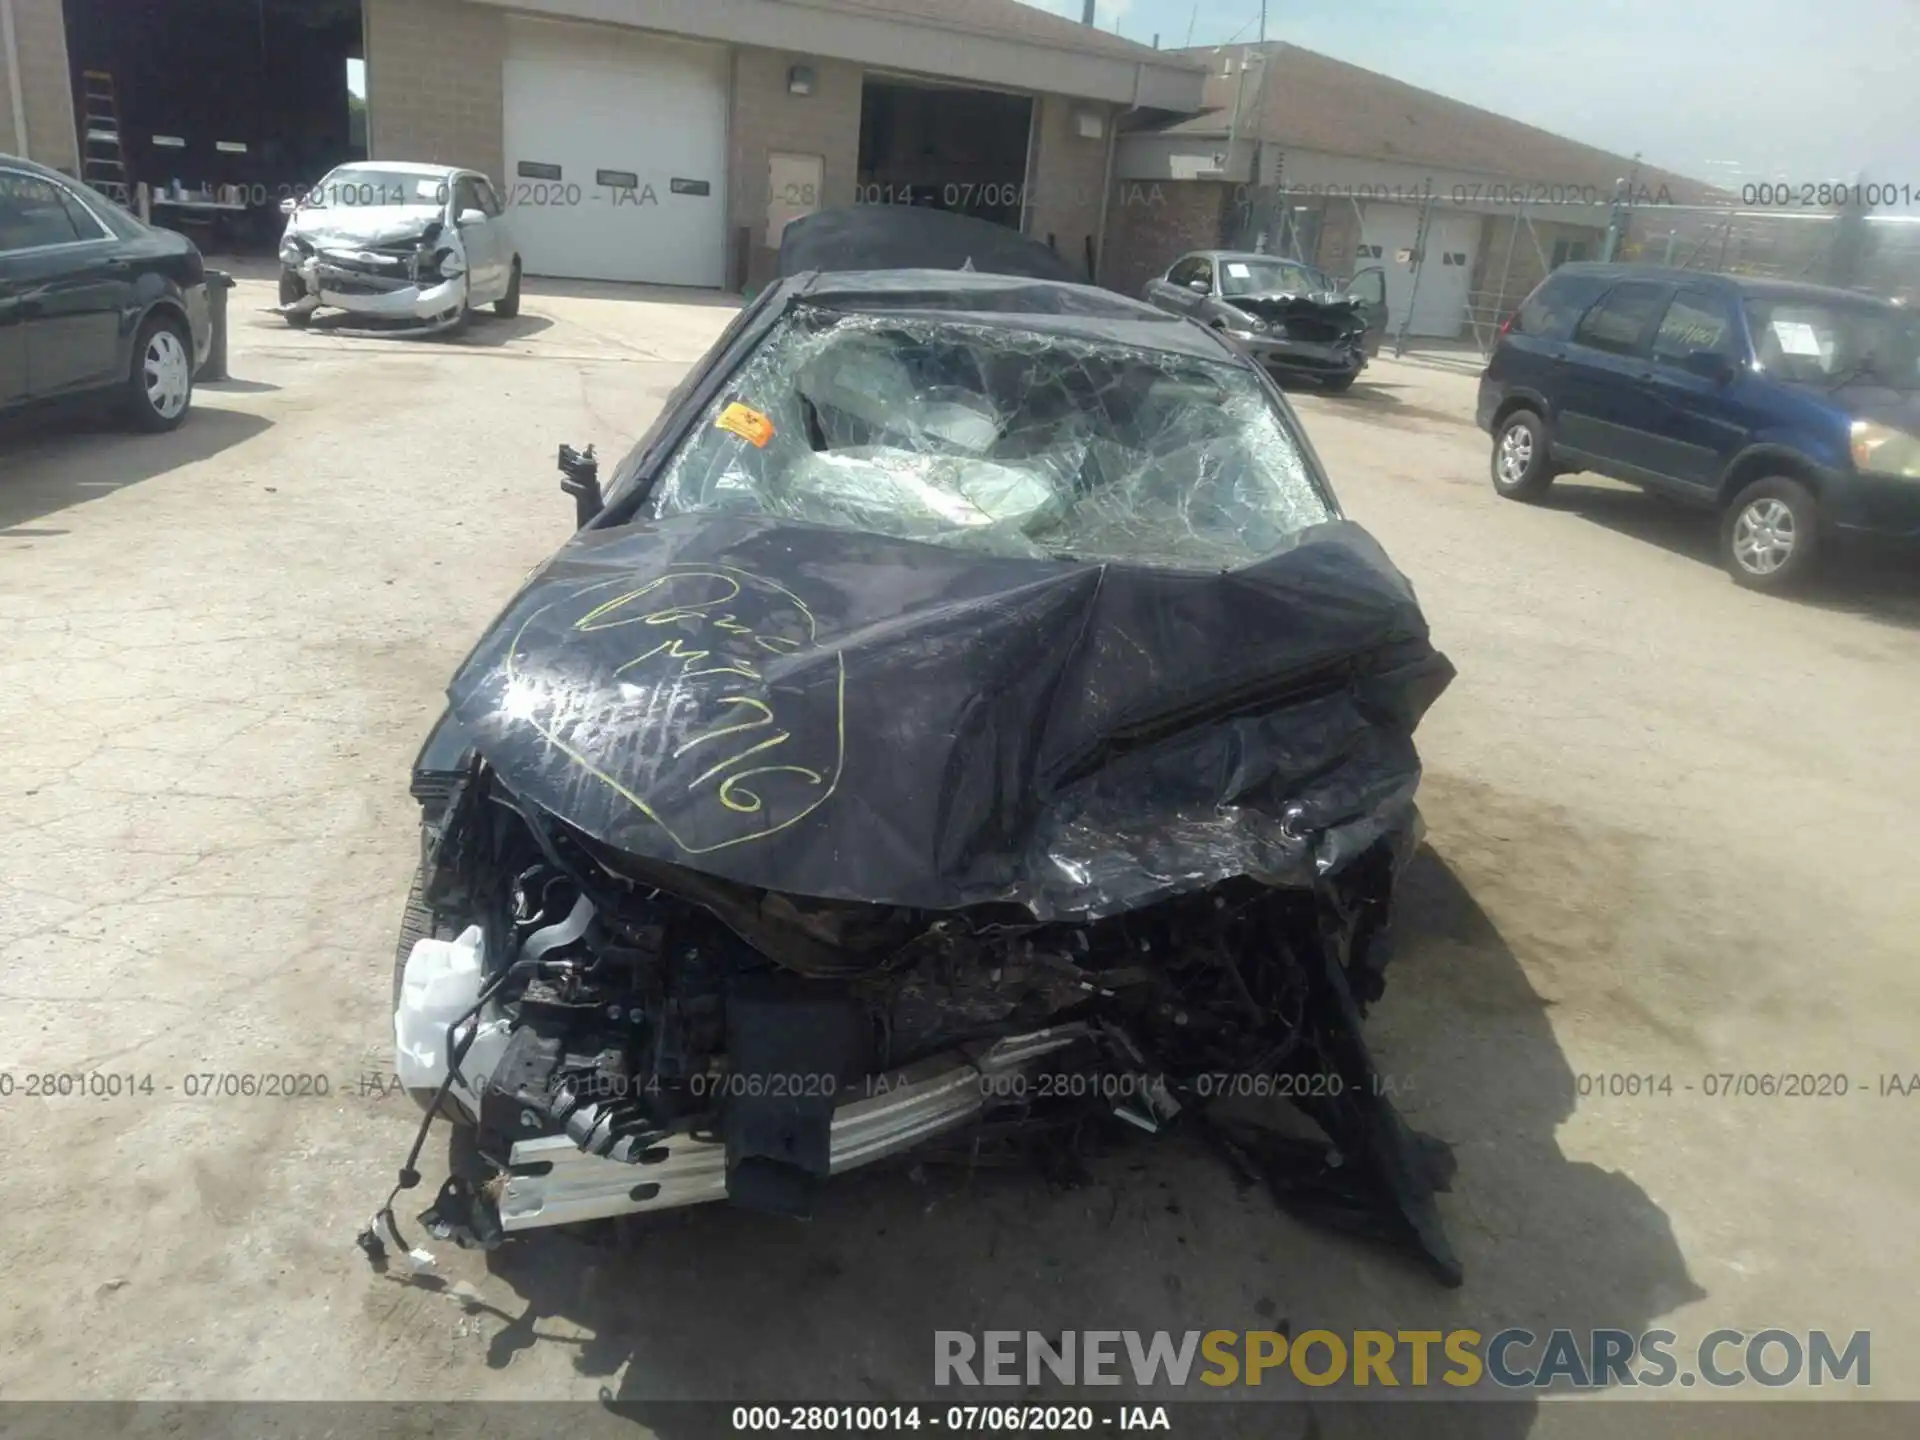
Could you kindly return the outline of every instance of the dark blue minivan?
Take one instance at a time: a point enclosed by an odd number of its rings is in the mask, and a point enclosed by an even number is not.
[[[1491,478],[1499,495],[1526,501],[1543,496],[1556,475],[1588,470],[1640,485],[1719,513],[1722,559],[1737,582],[1759,590],[1785,590],[1813,574],[1823,539],[1849,534],[1920,540],[1920,316],[1875,297],[1810,285],[1645,266],[1572,263],[1555,270],[1510,317],[1480,382],[1477,419],[1494,437]]]

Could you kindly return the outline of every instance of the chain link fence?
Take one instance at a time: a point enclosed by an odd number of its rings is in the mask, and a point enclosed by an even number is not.
[[[1920,305],[1920,215],[1655,203],[1604,203],[1614,197],[1579,194],[1570,203],[1489,205],[1455,194],[1381,194],[1261,186],[1244,188],[1224,225],[1226,244],[1303,259],[1339,279],[1373,264],[1388,269],[1395,311],[1388,338],[1394,354],[1422,353],[1476,359],[1489,355],[1508,316],[1549,272],[1569,261],[1608,260],[1656,264],[1711,273],[1771,277],[1850,289]],[[1369,205],[1390,204],[1402,221],[1411,209],[1420,217],[1411,235],[1397,234],[1388,246],[1368,242],[1386,227],[1366,223]]]

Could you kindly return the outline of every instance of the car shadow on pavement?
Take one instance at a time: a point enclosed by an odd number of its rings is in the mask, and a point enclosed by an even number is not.
[[[196,388],[203,391],[234,394],[253,393],[276,393],[283,387],[267,382],[250,380],[231,376],[220,380],[201,380],[196,382]]]
[[[1333,404],[1363,406],[1371,408],[1396,407],[1404,403],[1390,391],[1400,388],[1359,379],[1345,392],[1331,391],[1318,380],[1309,376],[1275,375],[1275,381],[1288,396],[1318,395]]]
[[[555,322],[549,317],[524,311],[513,317],[506,318],[488,313],[476,313],[463,328],[444,337],[444,342],[453,348],[481,348],[498,346],[535,335],[551,328]]]
[[[1406,387],[1369,380],[1359,380],[1343,395],[1329,394],[1320,386],[1311,382],[1301,382],[1301,390],[1318,390],[1330,399],[1341,399],[1349,403],[1371,407],[1380,406],[1398,406],[1404,403],[1394,391]]]
[[[1547,504],[1637,540],[1647,541],[1720,572],[1717,519],[1713,514],[1634,488],[1560,477],[1548,493]],[[1898,628],[1920,631],[1920,570],[1913,557],[1854,541],[1827,547],[1824,569],[1812,586],[1791,596],[1790,602],[1853,615]]]
[[[1424,845],[1403,877],[1397,898],[1387,992],[1368,1029],[1381,1071],[1404,1090],[1400,1104],[1411,1126],[1452,1141],[1460,1171],[1444,1213],[1466,1269],[1466,1284],[1438,1306],[1397,1285],[1388,1309],[1357,1312],[1354,1326],[1478,1330],[1484,1341],[1513,1326],[1539,1337],[1510,1351],[1522,1368],[1537,1362],[1547,1331],[1566,1328],[1582,1338],[1595,1329],[1619,1329],[1637,1336],[1705,1293],[1691,1276],[1667,1215],[1630,1176],[1566,1156],[1557,1136],[1580,1102],[1578,1079],[1548,1020],[1552,1006],[1461,872],[1503,865],[1502,903],[1541,889],[1576,916],[1590,911],[1596,896],[1580,893],[1578,836],[1482,787],[1437,782],[1430,814],[1439,849]],[[1531,1432],[1537,1407],[1525,1391],[1502,1391],[1483,1379],[1476,1404],[1425,1410],[1417,1434],[1521,1437]],[[1331,1405],[1318,1409],[1327,1440],[1406,1434],[1394,1407]],[[1568,958],[1604,963],[1604,945],[1582,955],[1595,936],[1565,933]],[[1543,945],[1528,963],[1549,972],[1557,961]],[[1551,907],[1538,920],[1544,930],[1559,927]]]
[[[370,322],[367,317],[334,310],[315,315],[302,329],[306,334],[361,340],[375,340],[460,349],[493,348],[543,332],[553,325],[551,317],[524,312],[508,319],[484,310],[472,312],[467,322],[457,329],[426,330],[409,323]]]
[[[1478,1330],[1618,1327],[1637,1335],[1674,1308],[1699,1298],[1664,1212],[1627,1176],[1566,1157],[1555,1136],[1576,1105],[1576,1080],[1547,1020],[1548,1007],[1493,922],[1447,862],[1425,849],[1406,874],[1386,997],[1369,1028],[1382,1072],[1408,1083],[1408,1123],[1452,1141],[1460,1168],[1441,1212],[1467,1272],[1461,1289],[1442,1289],[1414,1259],[1380,1245],[1298,1223],[1235,1177],[1191,1132],[1108,1140],[1073,1164],[976,1168],[922,1158],[841,1176],[826,1186],[811,1222],[782,1221],[717,1204],[514,1240],[488,1256],[492,1311],[513,1312],[496,1287],[514,1291],[518,1312],[492,1338],[488,1364],[506,1369],[524,1349],[559,1344],[578,1376],[603,1378],[602,1397],[668,1440],[725,1434],[720,1419],[674,1410],[670,1400],[1019,1403],[1203,1401],[1220,1397],[1211,1387],[1070,1389],[1059,1385],[936,1391],[934,1331],[1195,1330]],[[1359,1406],[1272,1375],[1208,1408],[1204,1434],[1347,1437],[1417,1433],[1525,1437],[1537,1418],[1535,1400],[1446,1405],[1415,1433],[1402,1406]],[[1514,1352],[1518,1364],[1538,1360],[1539,1346]]]
[[[1398,383],[1378,380],[1360,380],[1344,393],[1329,392],[1315,380],[1304,379],[1283,381],[1283,388],[1293,397],[1317,395],[1330,405],[1373,423],[1395,427],[1419,429],[1431,424],[1472,427],[1472,416],[1410,402],[1394,392],[1410,387]]]
[[[196,404],[179,428],[163,434],[143,434],[115,428],[113,420],[95,404],[0,419],[0,538],[44,538],[50,531],[26,537],[13,533],[35,520],[207,459],[270,428],[272,420],[251,413]]]

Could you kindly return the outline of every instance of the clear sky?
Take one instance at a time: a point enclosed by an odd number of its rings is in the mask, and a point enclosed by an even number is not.
[[[1707,179],[1874,180],[1920,188],[1920,0],[1380,0],[1269,0],[1267,36],[1302,46],[1622,154],[1641,153],[1654,165]],[[1097,24],[1146,44],[1157,31],[1164,46],[1201,45],[1256,38],[1260,0],[1098,0]],[[1030,0],[1078,20],[1081,0]]]

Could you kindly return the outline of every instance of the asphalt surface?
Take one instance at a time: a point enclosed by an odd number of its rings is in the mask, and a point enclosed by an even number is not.
[[[1460,1172],[1443,1210],[1469,1279],[1452,1292],[1379,1247],[1301,1227],[1190,1146],[1141,1142],[1095,1160],[1091,1184],[1065,1189],[1023,1170],[969,1173],[932,1165],[847,1178],[804,1228],[715,1207],[479,1255],[448,1254],[435,1287],[371,1274],[352,1238],[392,1185],[416,1112],[385,1088],[392,937],[417,848],[406,772],[448,675],[521,578],[572,529],[552,460],[562,440],[619,454],[732,314],[724,304],[596,286],[531,286],[523,315],[429,344],[296,333],[262,312],[269,288],[249,280],[234,294],[233,381],[201,390],[190,423],[164,438],[107,433],[86,417],[0,426],[0,1058],[6,1284],[0,1290],[0,1398],[704,1397],[887,1400],[926,1393],[934,1329],[1670,1328],[1686,1348],[1715,1327],[1872,1330],[1876,1396],[1919,1398],[1912,1197],[1920,1187],[1920,1098],[1883,1093],[1885,1076],[1918,1072],[1920,584],[1912,567],[1848,567],[1818,599],[1786,603],[1740,592],[1713,566],[1710,524],[1629,490],[1581,477],[1535,508],[1496,499],[1459,367],[1384,360],[1346,396],[1295,399],[1345,503],[1408,572],[1460,677],[1421,729],[1430,846],[1405,885],[1395,966],[1369,1032],[1411,1122],[1454,1143]],[[1572,1433],[1577,1406],[1504,1414],[1479,1433]],[[1741,1075],[1816,1077],[1743,1097]],[[1331,1405],[1322,1434],[1368,1428]]]

